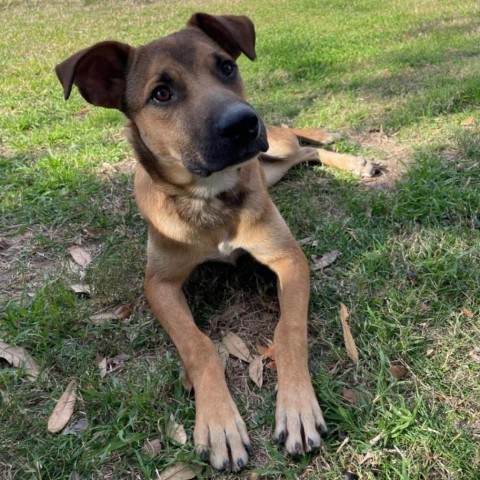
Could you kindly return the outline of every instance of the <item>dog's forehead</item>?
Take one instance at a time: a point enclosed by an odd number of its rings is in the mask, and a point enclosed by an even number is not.
[[[193,28],[188,28],[153,41],[139,48],[139,54],[142,59],[150,63],[163,62],[169,62],[181,65],[188,68],[196,66],[206,58],[211,57],[216,52],[223,52],[222,48],[206,35],[202,32]]]

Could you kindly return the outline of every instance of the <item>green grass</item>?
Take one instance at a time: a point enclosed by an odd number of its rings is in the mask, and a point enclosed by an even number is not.
[[[268,371],[265,388],[259,390],[245,379],[245,367],[232,360],[227,369],[229,383],[254,441],[255,452],[245,475],[255,471],[272,478],[338,479],[346,468],[364,479],[476,479],[480,470],[480,348],[480,190],[480,83],[478,1],[467,1],[283,0],[194,2],[88,1],[49,2],[14,0],[1,3],[2,33],[0,40],[0,235],[11,247],[0,251],[0,337],[6,342],[28,348],[43,370],[34,383],[0,360],[0,477],[7,479],[67,479],[75,468],[83,479],[155,478],[155,473],[174,461],[196,462],[191,445],[195,403],[182,392],[177,353],[144,304],[142,289],[146,232],[133,200],[129,160],[131,152],[121,133],[124,120],[119,113],[87,106],[76,91],[67,104],[53,72],[53,66],[74,51],[110,37],[137,45],[182,27],[192,12],[249,14],[257,28],[258,61],[239,60],[249,98],[267,122],[302,127],[324,126],[348,134],[337,149],[377,159],[389,169],[383,178],[369,182],[323,168],[299,166],[271,193],[296,238],[317,239],[318,246],[304,245],[307,256],[337,249],[342,253],[334,266],[313,275],[310,320],[311,367],[313,379],[330,430],[320,454],[294,462],[272,443],[275,375]],[[225,330],[239,331],[253,348],[259,336],[271,339],[275,317],[264,305],[276,297],[272,276],[246,259],[236,268],[214,265],[201,269],[187,285],[187,294],[200,326],[216,338]],[[77,379],[79,399],[73,419],[88,418],[88,429],[80,437],[47,434],[45,421],[71,378]],[[361,359],[354,368],[345,351],[338,315],[339,302],[346,303]],[[83,280],[69,266],[67,248],[79,241],[95,254]],[[136,305],[131,319],[94,325],[88,317],[97,311],[126,303]],[[120,353],[131,355],[123,369],[100,379],[95,356],[112,357]],[[185,426],[190,440],[182,448],[169,441],[164,432],[171,413]],[[245,305],[237,318],[220,320],[213,326],[207,321],[240,298]],[[140,451],[146,439],[162,438],[161,454],[153,460]],[[75,295],[69,285],[82,281],[93,287],[92,297]],[[387,368],[401,364],[408,368],[405,378],[393,380]],[[356,390],[359,402],[353,406],[341,394],[344,388]],[[205,467],[202,475],[221,477]],[[472,116],[474,125],[461,125]],[[466,307],[474,318],[461,313]]]

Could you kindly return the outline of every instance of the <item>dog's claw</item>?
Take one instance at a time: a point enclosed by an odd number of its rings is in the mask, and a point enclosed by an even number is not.
[[[280,443],[285,443],[285,449],[291,455],[297,457],[313,450],[320,448],[321,442],[321,438],[320,434],[317,430],[317,424],[322,426],[325,424],[322,413],[317,401],[312,387],[308,385],[292,388],[279,389],[276,414],[276,437]]]
[[[199,457],[201,461],[205,462],[208,460],[209,454],[207,449],[203,447],[199,448],[198,448],[196,452],[197,456]]]

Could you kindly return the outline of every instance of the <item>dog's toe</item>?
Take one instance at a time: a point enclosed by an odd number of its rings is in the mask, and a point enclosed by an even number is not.
[[[363,177],[371,177],[379,175],[382,172],[379,166],[367,160],[362,157],[358,157],[357,165],[355,167],[353,171],[356,175]]]
[[[251,449],[250,442],[245,425],[233,403],[228,402],[221,408],[209,408],[208,411],[205,410],[198,415],[195,431],[196,454],[204,461],[208,460],[212,467],[221,471],[231,471],[235,472],[241,469],[247,464],[249,452]]]
[[[276,420],[275,439],[280,443],[285,443],[285,449],[291,455],[297,457],[321,447],[321,431],[326,431],[326,424],[312,388],[310,394],[300,393],[303,389],[290,389],[285,392],[279,392],[277,403]]]

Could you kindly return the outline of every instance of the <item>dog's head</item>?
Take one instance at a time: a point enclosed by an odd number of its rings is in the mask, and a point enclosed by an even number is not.
[[[65,99],[69,98],[73,85],[77,86],[83,97],[93,105],[121,110],[130,120],[131,139],[141,161],[149,173],[179,184],[192,182],[195,178],[204,177],[254,158],[268,147],[264,125],[254,110],[245,100],[244,88],[235,61],[242,52],[251,60],[255,59],[255,31],[252,22],[245,16],[213,16],[198,12],[189,19],[188,28],[136,48],[114,41],[101,42],[74,54],[56,67],[56,73],[64,89]]]

